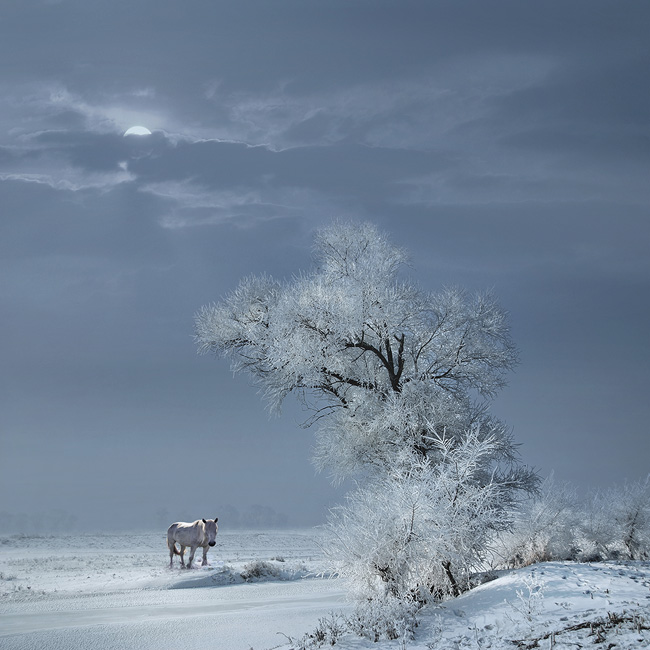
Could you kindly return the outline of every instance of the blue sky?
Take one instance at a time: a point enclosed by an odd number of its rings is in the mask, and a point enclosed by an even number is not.
[[[0,14],[0,274],[0,376],[0,511],[34,513],[64,508],[89,524],[131,525],[142,512],[168,511],[171,519],[211,516],[216,507],[260,505],[285,513],[294,524],[322,521],[326,507],[342,497],[309,463],[312,433],[299,428],[304,414],[290,404],[281,418],[270,420],[259,397],[242,376],[233,379],[226,362],[196,355],[192,315],[204,304],[222,297],[246,274],[267,272],[282,279],[309,267],[313,231],[335,218],[372,221],[411,253],[411,275],[430,290],[449,284],[494,291],[510,314],[522,362],[492,409],[512,426],[526,463],[587,488],[647,476],[649,466],[650,303],[650,129],[650,8],[646,2],[576,2],[348,0],[208,1],[8,0]],[[134,124],[149,127],[152,136],[122,136]],[[201,478],[189,484],[182,478],[188,465]]]

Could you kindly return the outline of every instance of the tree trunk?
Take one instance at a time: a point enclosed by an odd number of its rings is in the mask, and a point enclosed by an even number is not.
[[[453,596],[456,597],[460,595],[460,590],[457,582],[451,570],[451,561],[443,561],[442,565],[444,569],[448,579],[451,585],[452,593]]]

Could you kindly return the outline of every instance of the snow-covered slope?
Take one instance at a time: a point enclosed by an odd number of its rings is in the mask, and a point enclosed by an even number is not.
[[[605,563],[581,564],[552,562],[540,564],[510,572],[453,600],[428,609],[423,618],[424,623],[417,636],[428,641],[421,647],[434,648],[494,648],[533,647],[562,649],[585,647],[602,642],[601,649],[614,642],[616,648],[650,648],[650,563]]]

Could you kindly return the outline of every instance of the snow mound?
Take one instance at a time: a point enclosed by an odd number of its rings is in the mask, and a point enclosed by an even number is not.
[[[617,649],[650,647],[650,562],[632,562],[583,564],[566,562],[551,562],[535,565],[508,573],[457,598],[424,610],[418,639],[427,639],[426,645],[413,645],[431,650],[475,648],[505,649],[520,648],[552,648],[559,650],[603,643],[605,648],[612,642]]]
[[[284,562],[265,560],[255,560],[244,564],[240,569],[221,563],[215,567],[203,567],[189,571],[183,569],[166,588],[173,589],[182,589],[225,586],[247,582],[286,581],[296,580],[315,576],[304,564],[284,566]]]

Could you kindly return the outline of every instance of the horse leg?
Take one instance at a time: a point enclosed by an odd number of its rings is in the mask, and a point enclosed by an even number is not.
[[[202,562],[202,566],[206,566],[207,564],[207,558],[208,546],[204,546],[203,549],[203,555]]]
[[[184,555],[186,547],[183,545],[181,545],[180,548],[180,556],[181,566],[184,567],[185,567]]]
[[[189,569],[193,568],[192,567],[193,562],[195,553],[197,547],[193,545],[192,544],[190,554],[187,567]]]
[[[170,567],[171,569],[173,564],[173,560],[175,545],[175,541],[172,545],[168,540],[168,544],[170,553]]]

